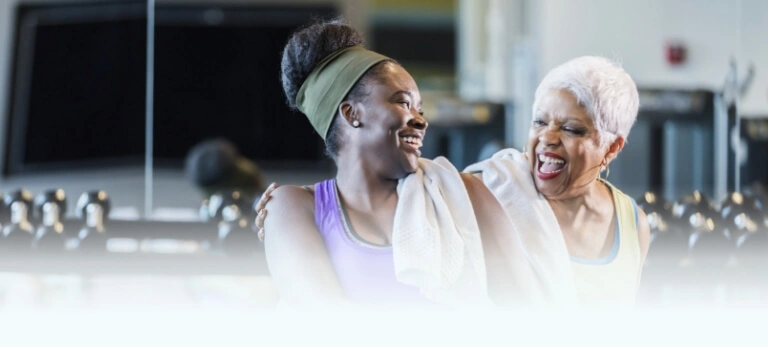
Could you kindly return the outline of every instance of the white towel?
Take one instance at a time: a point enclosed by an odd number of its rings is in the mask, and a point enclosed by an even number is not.
[[[509,232],[517,232],[518,247],[522,247],[532,273],[535,277],[536,291],[526,291],[535,295],[528,300],[536,301],[535,305],[544,305],[564,308],[573,306],[576,302],[576,292],[570,260],[563,236],[554,213],[543,195],[536,190],[529,163],[521,153],[514,149],[504,149],[493,155],[490,159],[471,165],[464,172],[482,172],[482,180],[501,204],[514,229]]]
[[[487,307],[490,303],[487,292],[486,276],[484,256],[478,225],[468,193],[457,169],[445,158],[440,157],[434,160],[420,159],[418,171],[398,181],[398,203],[395,215],[392,242],[396,277],[401,282],[418,287],[426,298],[453,307]]]

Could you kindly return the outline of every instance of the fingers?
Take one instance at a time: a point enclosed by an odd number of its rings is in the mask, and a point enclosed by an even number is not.
[[[274,182],[269,185],[265,191],[264,191],[255,207],[255,209],[260,211],[264,209],[271,196],[271,194],[277,187],[277,183]]]
[[[254,224],[257,229],[257,234],[260,240],[263,242],[265,237],[264,222],[267,214],[266,205],[271,197],[271,194],[278,186],[276,182],[272,182],[263,193],[254,208],[258,213],[254,221]]]
[[[261,229],[259,229],[257,233],[258,237],[261,242],[264,242],[265,232],[263,228]]]
[[[255,225],[258,230],[263,230],[264,226],[264,222],[267,214],[267,210],[265,209],[260,209],[255,220]]]

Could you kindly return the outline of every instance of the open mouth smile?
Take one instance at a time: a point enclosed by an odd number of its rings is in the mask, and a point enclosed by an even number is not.
[[[537,160],[536,164],[537,170],[536,174],[539,179],[546,180],[552,179],[556,177],[561,173],[562,173],[567,163],[563,158],[553,153],[545,152],[537,154]]]

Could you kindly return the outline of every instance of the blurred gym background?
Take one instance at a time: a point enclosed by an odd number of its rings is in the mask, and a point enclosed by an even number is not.
[[[648,260],[662,269],[654,281],[667,286],[645,290],[647,301],[655,306],[689,297],[693,285],[699,302],[734,305],[744,292],[761,299],[766,293],[751,282],[765,260],[738,260],[748,245],[760,254],[765,244],[768,162],[768,2],[757,0],[262,0],[160,0],[154,1],[0,0],[0,191],[5,195],[0,213],[5,251],[0,256],[0,307],[9,307],[14,296],[31,297],[29,304],[46,308],[86,300],[81,292],[101,288],[110,305],[125,306],[154,300],[195,306],[204,303],[228,307],[271,307],[275,298],[263,262],[262,246],[253,238],[252,203],[267,183],[309,184],[333,175],[333,164],[323,154],[323,144],[302,115],[287,110],[279,80],[280,51],[291,32],[312,19],[341,15],[367,35],[368,46],[398,60],[413,74],[421,90],[430,127],[422,154],[428,158],[444,155],[460,169],[505,147],[522,148],[528,129],[535,86],[550,68],[579,55],[601,55],[620,61],[640,88],[641,110],[624,151],[611,166],[610,180],[640,202],[651,217],[657,256]],[[41,227],[53,236],[49,253],[15,251],[33,240],[9,235],[35,235]],[[711,273],[714,269],[738,278],[708,276],[706,286],[680,274],[698,273],[692,264]],[[114,292],[124,286],[149,289],[127,298]],[[702,249],[719,256],[695,261]],[[743,289],[723,295],[722,283]]]

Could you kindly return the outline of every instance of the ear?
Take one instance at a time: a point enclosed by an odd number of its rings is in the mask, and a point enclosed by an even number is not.
[[[619,152],[623,149],[625,142],[624,138],[620,136],[618,136],[610,145],[608,149],[608,151],[605,156],[607,163],[610,163],[617,156]]]
[[[344,101],[340,103],[338,110],[339,113],[347,123],[349,125],[353,127],[359,127],[361,123],[361,117],[362,109],[361,104],[353,101]]]

